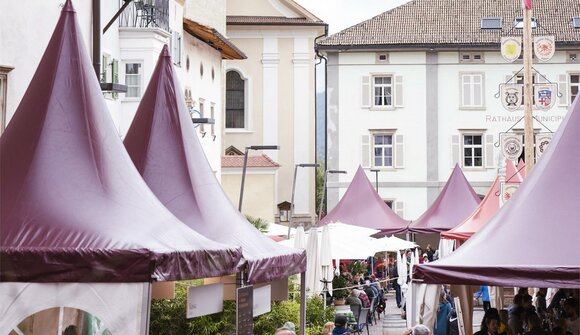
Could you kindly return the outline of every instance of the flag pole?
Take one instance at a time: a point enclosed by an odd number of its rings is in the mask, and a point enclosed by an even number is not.
[[[533,114],[532,110],[534,97],[532,74],[532,61],[533,63],[532,52],[532,0],[523,0],[523,8],[524,14],[523,21],[524,25],[523,29],[524,55],[523,53],[524,73],[524,139],[525,161],[525,167],[526,175],[529,175],[534,164],[534,142],[533,119]]]

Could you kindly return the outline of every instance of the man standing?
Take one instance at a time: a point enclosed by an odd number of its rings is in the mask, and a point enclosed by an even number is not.
[[[489,293],[488,286],[484,285],[481,285],[479,291],[475,293],[475,299],[482,297],[483,305],[484,312],[487,312],[491,307]]]

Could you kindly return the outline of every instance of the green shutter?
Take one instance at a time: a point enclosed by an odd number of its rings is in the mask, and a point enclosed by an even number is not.
[[[118,61],[117,59],[113,59],[112,64],[112,83],[117,83],[119,82],[118,75]]]
[[[102,70],[100,81],[103,83],[107,82],[106,81],[107,75],[107,57],[103,55],[102,58],[102,62],[101,66]]]

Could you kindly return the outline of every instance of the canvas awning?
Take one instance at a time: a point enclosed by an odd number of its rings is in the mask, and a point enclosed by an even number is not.
[[[447,231],[453,228],[459,224],[472,213],[480,202],[479,198],[463,174],[458,164],[456,165],[451,175],[438,197],[434,202],[420,218],[410,224],[408,230],[414,233],[438,233]]]
[[[138,170],[154,193],[169,210],[191,228],[209,238],[221,242],[242,247],[243,258],[247,265],[248,283],[267,282],[305,271],[306,267],[306,256],[304,251],[279,245],[267,237],[250,224],[242,214],[232,205],[215,176],[197,136],[172,64],[170,55],[165,45],[160,55],[149,84],[143,96],[133,121],[124,141],[126,149]]]
[[[482,229],[457,250],[445,258],[434,262],[417,266],[415,278],[425,283],[434,284],[463,284],[530,287],[580,288],[580,205],[580,175],[577,168],[580,164],[580,99],[577,97],[546,151],[511,199]]]
[[[394,234],[404,232],[409,222],[403,219],[393,212],[384,202],[368,179],[363,169],[359,166],[355,175],[344,195],[336,206],[319,222],[318,226],[322,226],[330,223],[337,222],[379,230],[381,234]]]
[[[11,121],[0,140],[0,282],[143,282],[187,279],[228,274],[236,271],[241,255],[239,247],[223,245],[196,233],[182,223],[157,200],[136,171],[124,148],[108,111],[84,43],[72,4],[67,0],[51,39],[28,88]]]
[[[463,241],[469,238],[483,227],[500,208],[499,195],[500,197],[499,177],[496,178],[485,197],[472,214],[468,217],[460,224],[449,231],[440,233],[442,238],[459,240]]]

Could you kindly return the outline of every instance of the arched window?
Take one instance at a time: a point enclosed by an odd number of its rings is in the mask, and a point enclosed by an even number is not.
[[[228,71],[226,75],[226,128],[233,129],[245,128],[245,82],[241,77],[239,73],[235,71]]]

